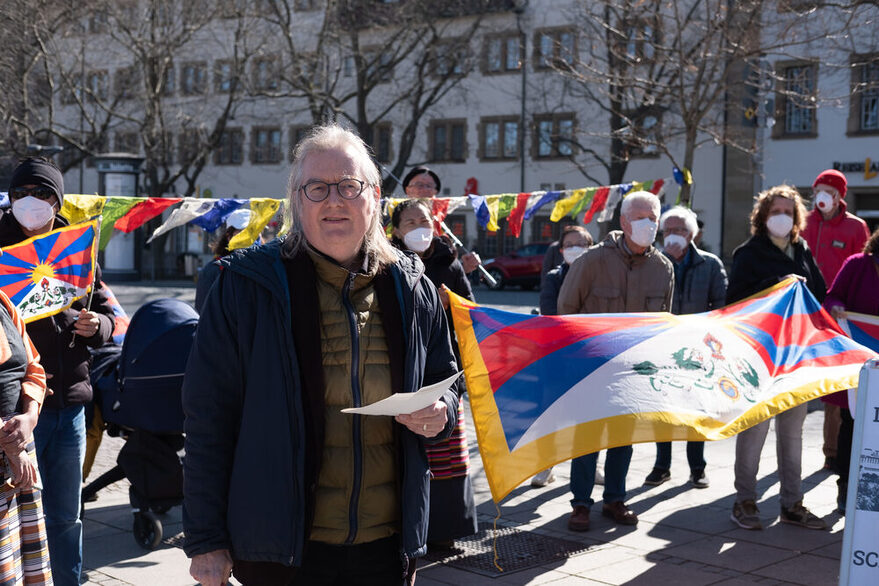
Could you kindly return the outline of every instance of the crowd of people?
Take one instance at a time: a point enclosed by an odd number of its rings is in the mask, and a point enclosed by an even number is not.
[[[435,220],[430,201],[440,191],[440,177],[426,166],[413,169],[401,183],[408,198],[395,206],[385,228],[381,202],[381,178],[366,145],[354,133],[332,124],[315,128],[294,150],[287,195],[292,209],[292,230],[286,238],[230,253],[227,241],[249,223],[245,211],[231,215],[198,289],[199,324],[183,387],[185,419],[184,545],[192,576],[205,586],[222,585],[233,575],[244,584],[414,584],[418,557],[478,532],[463,406],[466,381],[459,376],[436,402],[412,413],[388,418],[341,412],[448,379],[462,369],[449,307],[449,292],[475,301],[468,275],[481,264],[478,255],[458,250]],[[729,276],[720,258],[699,248],[700,221],[692,210],[678,206],[662,211],[660,199],[645,190],[627,194],[620,209],[620,227],[596,243],[586,227],[569,225],[547,255],[538,310],[545,315],[638,312],[699,313],[744,299],[792,275],[800,276],[814,296],[839,320],[852,311],[879,316],[879,234],[847,211],[845,175],[828,169],[815,178],[811,213],[796,188],[781,184],[759,193],[750,216],[751,237],[734,251]],[[91,399],[88,352],[110,340],[114,316],[96,269],[94,295],[56,314],[24,324],[9,299],[0,292],[0,463],[7,479],[0,500],[20,517],[0,521],[0,540],[12,546],[0,550],[0,582],[79,584],[82,561],[80,495],[85,439],[84,407]],[[0,218],[0,246],[10,246],[67,224],[59,214],[64,195],[62,172],[48,159],[28,158],[15,169],[9,191],[11,211]],[[622,525],[636,525],[639,517],[625,504],[632,445],[607,449],[601,476],[596,452],[571,460],[569,530],[589,531],[594,485],[603,484],[601,514]],[[780,521],[811,530],[827,526],[803,504],[801,459],[804,404],[775,415],[780,486]],[[764,520],[757,505],[757,472],[770,422],[765,421],[737,434],[732,522],[745,529],[760,530]],[[853,421],[843,392],[826,397],[824,450],[827,468],[839,474],[838,508],[844,513]],[[691,488],[710,486],[703,442],[685,443]],[[671,478],[672,443],[662,442],[644,485],[657,487]],[[533,478],[534,487],[555,481],[551,468]],[[29,564],[15,561],[27,550]]]

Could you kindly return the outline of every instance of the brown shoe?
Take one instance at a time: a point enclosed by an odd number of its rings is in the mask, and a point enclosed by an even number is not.
[[[602,509],[602,515],[609,518],[612,518],[616,523],[626,525],[637,525],[638,521],[637,515],[632,511],[621,501],[616,501],[611,503],[604,503]]]
[[[573,511],[568,521],[568,530],[580,532],[588,531],[590,527],[590,520],[589,516],[590,510],[588,506],[578,505],[573,507]]]

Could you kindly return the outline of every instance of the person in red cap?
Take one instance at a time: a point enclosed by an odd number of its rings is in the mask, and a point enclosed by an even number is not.
[[[868,227],[863,220],[846,211],[845,197],[847,188],[847,182],[844,174],[834,169],[828,169],[819,174],[813,184],[813,195],[814,209],[807,215],[807,224],[803,235],[827,284],[832,283],[847,257],[862,251],[869,236]],[[824,441],[825,469],[836,472],[837,440],[841,420],[839,406],[825,402]]]

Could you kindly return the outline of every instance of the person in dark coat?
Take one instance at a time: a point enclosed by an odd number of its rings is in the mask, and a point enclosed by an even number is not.
[[[660,219],[660,225],[664,238],[664,253],[673,263],[675,274],[675,287],[672,308],[674,314],[698,313],[720,308],[724,305],[727,285],[727,276],[721,260],[714,255],[697,248],[694,241],[699,229],[696,213],[677,205],[665,212]],[[705,472],[704,441],[687,441],[686,452],[690,471],[689,484],[696,488],[707,488],[710,483]],[[649,486],[658,486],[670,479],[672,442],[658,442],[654,467],[643,483]]]
[[[459,395],[458,423],[451,436],[446,440],[427,446],[428,461],[431,469],[430,517],[428,537],[428,547],[451,548],[455,539],[475,534],[478,530],[474,494],[469,473],[469,450],[465,430],[463,406]],[[454,340],[449,304],[448,291],[475,302],[468,279],[452,248],[442,239],[434,235],[431,210],[423,199],[410,199],[399,203],[393,211],[391,221],[393,229],[392,243],[401,250],[409,250],[418,254],[425,266],[425,274],[437,288],[446,313],[451,335]],[[455,343],[455,352],[460,369],[460,357]],[[458,390],[464,391],[463,383]]]
[[[44,481],[43,498],[50,557],[55,584],[78,586],[82,567],[82,525],[79,517],[83,462],[86,442],[85,405],[93,399],[89,376],[90,358],[89,348],[97,348],[110,340],[114,327],[114,313],[101,282],[101,268],[96,265],[91,306],[86,308],[87,299],[80,299],[58,314],[29,322],[27,332],[40,355],[40,361],[46,372],[51,395],[47,396],[35,428],[21,415],[21,433],[27,437],[33,431],[39,469]],[[9,189],[11,209],[0,218],[0,247],[10,246],[69,224],[58,213],[63,202],[63,175],[53,162],[45,158],[35,157],[22,160],[14,171]]]
[[[458,397],[455,383],[429,407],[391,418],[342,412],[451,378],[458,372],[440,299],[417,256],[391,247],[380,224],[380,176],[363,141],[350,131],[331,124],[317,127],[295,147],[288,190],[293,226],[287,239],[237,251],[220,260],[223,269],[204,304],[182,387],[185,418],[184,550],[191,559],[190,574],[204,586],[224,586],[232,572],[244,585],[329,584],[412,584],[416,558],[426,553],[430,477],[424,444],[447,438],[457,423]]]
[[[801,234],[805,226],[806,211],[797,189],[786,185],[780,185],[759,193],[750,217],[752,237],[734,251],[726,303],[734,303],[776,284],[792,273],[804,278],[811,293],[821,302],[825,296],[825,282]],[[826,523],[808,510],[803,504],[801,469],[802,451],[802,429],[808,406],[804,403],[775,415],[780,488],[781,522],[811,529],[826,529]],[[755,530],[763,529],[759,510],[756,504],[757,474],[762,450],[770,425],[769,419],[738,433],[736,440],[735,485],[737,496],[730,518],[740,528]]]

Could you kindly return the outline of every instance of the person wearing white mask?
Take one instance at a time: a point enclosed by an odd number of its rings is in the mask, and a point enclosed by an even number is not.
[[[89,378],[90,348],[100,347],[111,338],[114,327],[114,313],[101,279],[100,267],[96,265],[91,305],[86,308],[86,298],[75,302],[72,306],[56,314],[27,323],[27,332],[39,354],[51,392],[46,398],[38,420],[29,418],[27,412],[16,417],[18,431],[14,434],[27,439],[33,433],[38,463],[44,486],[42,494],[52,572],[55,585],[79,585],[82,565],[82,525],[80,519],[82,472],[86,441],[85,405],[92,401],[92,389]],[[68,225],[67,220],[58,214],[63,203],[64,188],[62,173],[51,160],[40,157],[22,159],[13,172],[8,193],[12,204],[11,211],[0,218],[0,247],[6,247]]]
[[[428,532],[428,549],[449,549],[454,546],[454,540],[476,534],[478,530],[474,493],[469,473],[469,448],[465,431],[463,400],[458,401],[458,422],[449,439],[426,445],[428,461],[431,470],[430,509]],[[455,341],[448,291],[475,302],[470,284],[460,260],[456,258],[454,249],[445,240],[434,235],[433,228],[434,224],[428,199],[409,199],[398,203],[391,214],[392,244],[401,250],[410,251],[418,255],[424,266],[424,274],[437,288],[446,314],[451,337]],[[461,362],[457,343],[452,344],[460,370]],[[460,393],[465,392],[466,388],[461,378]]]
[[[660,200],[653,194],[642,190],[626,194],[621,205],[620,220],[622,231],[613,231],[599,244],[590,248],[572,263],[558,296],[558,314],[645,312],[671,311],[674,288],[674,271],[672,262],[653,246],[660,212]],[[638,516],[625,505],[626,489],[625,481],[632,455],[632,446],[628,445],[607,450],[604,473],[605,480],[603,496],[602,515],[624,525],[636,525]],[[590,453],[572,460],[571,471],[572,512],[567,527],[573,531],[587,531],[590,526],[589,510],[594,502],[590,495],[594,487],[598,453]]]
[[[750,218],[752,237],[734,251],[726,302],[737,302],[772,286],[792,274],[804,277],[808,290],[822,303],[826,293],[825,282],[802,236],[807,212],[795,187],[780,185],[761,192],[757,197]],[[803,506],[801,470],[802,450],[802,428],[808,407],[805,403],[774,416],[777,441],[778,473],[780,484],[780,522],[811,529],[826,529],[826,523]],[[736,440],[735,481],[736,499],[730,519],[743,529],[760,530],[763,526],[757,504],[757,475],[762,450],[770,425],[770,419],[738,433]]]
[[[679,314],[701,313],[722,307],[725,303],[727,276],[721,260],[717,257],[698,248],[693,240],[699,229],[696,214],[687,208],[676,206],[663,213],[660,219],[660,226],[663,233],[663,252],[674,264],[675,282],[672,313]],[[691,487],[706,488],[710,485],[705,473],[704,442],[688,440],[686,450],[688,463],[691,471],[689,480]],[[657,446],[657,454],[654,467],[643,483],[649,486],[658,486],[670,479],[672,442],[659,442]]]
[[[813,193],[814,209],[806,216],[806,226],[802,234],[809,247],[826,283],[831,285],[846,259],[863,250],[869,236],[869,231],[865,221],[848,212],[845,198],[847,191],[847,181],[844,174],[834,169],[827,169],[819,174],[813,182]],[[824,403],[824,438],[823,451],[825,458],[825,469],[837,473],[837,441],[841,420],[840,408],[830,403]]]

